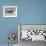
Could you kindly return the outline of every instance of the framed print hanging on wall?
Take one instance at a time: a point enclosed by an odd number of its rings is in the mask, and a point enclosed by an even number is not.
[[[3,6],[3,17],[17,17],[17,6]]]

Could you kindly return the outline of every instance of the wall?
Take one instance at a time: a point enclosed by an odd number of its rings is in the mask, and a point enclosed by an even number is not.
[[[16,32],[17,35],[18,30],[17,29],[17,25],[20,24],[46,24],[46,0],[0,0],[0,44],[5,44],[6,43],[7,45],[8,41],[7,37],[9,33],[9,32],[13,31],[11,32]],[[18,16],[17,18],[4,18],[3,15],[3,6],[7,6],[5,5],[17,5],[18,7],[18,14],[17,12]],[[17,39],[16,42],[17,44]]]
[[[15,5],[16,6],[17,5],[18,7],[18,0],[0,0],[0,44],[7,44],[9,42],[8,38],[8,34],[11,32],[16,32],[17,35],[17,27],[18,19],[16,18],[7,18],[3,17],[3,6],[10,6]],[[17,38],[15,42],[17,43],[17,41],[18,43]]]

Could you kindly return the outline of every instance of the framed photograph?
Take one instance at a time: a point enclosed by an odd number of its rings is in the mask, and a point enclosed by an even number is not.
[[[27,40],[36,41],[46,41],[46,25],[38,25],[34,24],[36,25],[31,24],[33,25],[29,24],[21,24],[19,25],[18,26],[18,40],[19,42],[23,40]]]
[[[3,17],[17,17],[17,6],[3,6]]]

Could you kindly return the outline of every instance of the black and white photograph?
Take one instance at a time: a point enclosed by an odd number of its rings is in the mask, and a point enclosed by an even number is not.
[[[22,24],[18,25],[18,37],[19,39],[18,40],[20,44],[20,46],[31,46],[32,44],[37,43],[46,42],[46,25],[37,25],[25,24]],[[27,44],[28,44],[29,45],[27,45]]]

